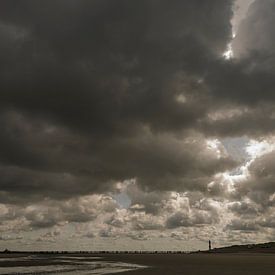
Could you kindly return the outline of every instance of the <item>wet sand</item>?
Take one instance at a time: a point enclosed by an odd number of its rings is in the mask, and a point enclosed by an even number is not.
[[[95,258],[93,261],[119,262],[147,266],[147,268],[138,269],[117,274],[133,275],[140,274],[154,274],[159,275],[167,274],[172,275],[176,274],[197,275],[223,275],[227,274],[258,275],[275,275],[275,254],[251,253],[236,253],[218,254],[212,253],[214,254],[92,254],[74,254],[64,255],[65,258],[78,257],[86,262],[88,257],[101,257],[99,258]],[[17,267],[27,265],[46,265],[51,263],[53,258],[63,257],[60,255],[43,255],[44,260],[30,261],[24,262],[19,259],[24,255],[19,255],[18,259],[14,254],[13,256],[14,261],[9,261],[9,255],[2,254],[0,257],[0,266],[4,266],[7,265]],[[95,273],[99,275],[104,273]],[[108,272],[108,274],[112,274],[112,272]]]
[[[114,260],[109,260],[105,257],[98,257],[91,254],[69,254],[55,253],[51,254],[39,253],[12,253],[8,254],[0,254],[0,274],[10,275],[19,274],[42,274],[40,275],[51,274],[82,275],[95,274],[99,275],[104,274],[110,274],[119,273],[131,270],[135,270],[144,267],[128,262],[121,262]]]

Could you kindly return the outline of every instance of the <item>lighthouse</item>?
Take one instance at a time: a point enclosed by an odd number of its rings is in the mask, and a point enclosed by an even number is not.
[[[210,252],[212,248],[211,247],[211,240],[209,240],[209,250]]]

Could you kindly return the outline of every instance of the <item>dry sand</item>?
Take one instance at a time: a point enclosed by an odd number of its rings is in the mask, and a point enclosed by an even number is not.
[[[160,275],[167,274],[172,275],[176,274],[191,275],[230,275],[234,274],[247,275],[275,275],[275,254],[239,254],[186,254],[188,255],[180,254],[156,255],[128,255],[108,256],[108,260],[116,260],[150,266],[149,268],[122,273],[126,275],[145,274],[153,274]]]

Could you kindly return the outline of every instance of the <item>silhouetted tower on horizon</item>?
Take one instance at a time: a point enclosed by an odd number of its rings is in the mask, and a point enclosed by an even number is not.
[[[209,250],[210,252],[212,248],[211,245],[211,240],[209,240]]]

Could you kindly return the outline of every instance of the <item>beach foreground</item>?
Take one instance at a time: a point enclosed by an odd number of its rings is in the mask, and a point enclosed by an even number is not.
[[[244,274],[251,275],[268,275],[275,274],[275,254],[239,254],[186,254],[154,255],[132,255],[119,257],[118,259],[125,262],[130,262],[149,266],[148,268],[124,273],[125,275],[132,274],[132,275],[139,274],[170,274],[207,275],[205,274],[214,275]]]
[[[274,274],[275,270],[275,254],[251,253],[217,254],[215,253],[211,254],[95,254],[65,254],[51,255],[29,254],[0,254],[0,274],[96,274],[133,274],[182,274],[203,275],[207,274],[216,275],[231,274],[268,275]]]

